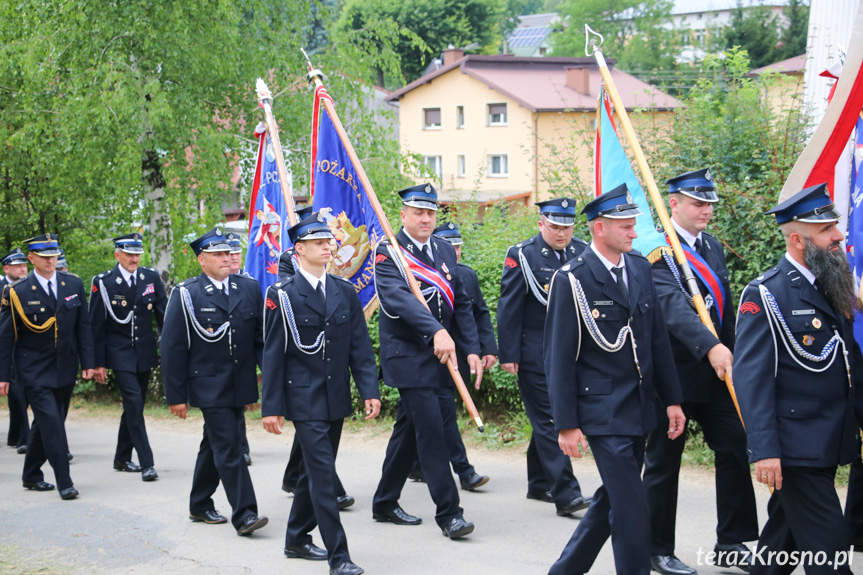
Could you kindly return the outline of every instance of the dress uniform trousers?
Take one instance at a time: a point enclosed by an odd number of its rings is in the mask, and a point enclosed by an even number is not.
[[[863,538],[863,462],[859,458],[851,463],[845,509],[844,515],[845,519],[847,536],[850,542],[858,541]]]
[[[192,489],[190,497],[190,511],[195,512],[203,512],[214,509],[212,496],[221,481],[233,511],[231,521],[235,528],[239,527],[247,516],[257,515],[257,504],[249,470],[243,460],[237,422],[244,417],[244,407],[203,407],[204,429],[194,472]]]
[[[26,446],[30,429],[28,410],[28,406],[25,392],[23,387],[12,382],[10,385],[8,395],[9,417],[10,417],[9,430],[7,437],[7,445],[17,447]]]
[[[774,490],[768,503],[768,517],[757,546],[766,549],[760,556],[766,564],[769,552],[805,550],[815,553],[824,551],[831,564],[837,556],[848,549],[845,536],[845,526],[842,521],[841,506],[834,487],[836,467],[800,467],[782,465],[782,490]],[[795,564],[778,565],[776,559],[770,565],[762,564],[756,553],[750,573],[754,575],[775,574],[790,574],[797,568]],[[808,560],[803,569],[807,575],[824,574],[853,573],[848,565],[818,565]]]
[[[140,467],[145,468],[154,466],[154,459],[147,435],[144,416],[144,409],[151,370],[136,373],[131,371],[114,370],[114,375],[121,393],[123,409],[119,428],[115,460],[122,461],[131,461],[133,448],[137,451]]]
[[[335,464],[344,419],[329,421],[294,421],[295,434],[303,454],[301,469],[289,518],[286,536],[286,546],[301,546],[312,542],[311,532],[317,525],[328,554],[328,561],[331,566],[338,566],[350,559],[345,532],[340,520],[337,499],[337,480]]]
[[[299,482],[301,472],[304,468],[303,457],[303,450],[300,444],[299,437],[295,433],[289,460],[284,473],[282,485],[296,490]],[[336,489],[336,496],[339,497],[346,495],[346,491],[337,474],[334,469],[334,481]]]
[[[582,496],[580,486],[573,473],[571,461],[561,450],[558,443],[558,434],[554,427],[551,406],[545,374],[521,369],[518,373],[518,383],[525,409],[533,428],[527,454],[528,483],[530,491],[535,492],[551,491],[554,497],[556,506],[560,508],[570,503],[574,498]]]
[[[441,528],[454,518],[462,515],[457,488],[450,472],[448,450],[443,432],[443,415],[438,407],[437,388],[417,387],[413,388],[399,388],[400,398],[394,430],[387,448],[381,480],[373,499],[373,513],[386,513],[396,507],[416,454],[418,455],[428,488],[436,507],[436,521]]]
[[[55,388],[31,386],[25,388],[26,399],[34,413],[34,421],[30,430],[22,477],[24,482],[37,482],[45,480],[41,468],[47,459],[53,469],[58,489],[63,490],[73,486],[69,468],[67,441],[64,422],[65,414],[66,398],[71,396],[71,391],[74,385]]]
[[[476,473],[475,468],[469,463],[464,444],[459,429],[457,411],[453,389],[443,387],[436,390],[443,419],[444,436],[449,455],[449,460],[454,472],[462,479],[470,477]],[[421,469],[417,455],[414,460],[413,469]],[[462,370],[460,365],[460,373],[469,373],[469,369]]]
[[[641,436],[586,436],[603,483],[593,496],[592,503],[561,555],[549,571],[549,575],[569,575],[588,572],[606,541],[611,536],[616,573],[626,575],[641,574],[646,575],[650,574],[650,545],[648,529],[648,512],[641,479],[641,473],[645,449],[645,439]]]
[[[716,531],[718,544],[731,544],[758,539],[758,526],[754,491],[740,481],[751,482],[750,467],[745,449],[746,435],[729,394],[723,389],[714,389],[710,403],[684,402],[681,406],[688,421],[697,421],[701,427],[706,442],[715,455],[715,478],[718,521]],[[663,412],[659,417],[659,425],[650,433],[646,455],[647,463],[644,475],[644,488],[646,492],[651,521],[651,555],[674,555],[679,475],[682,454],[685,446],[687,432],[673,441],[667,438],[668,420]]]

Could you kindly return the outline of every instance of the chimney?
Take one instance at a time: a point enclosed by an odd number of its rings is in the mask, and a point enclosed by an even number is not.
[[[567,86],[582,94],[590,94],[590,68],[586,66],[568,66],[564,68],[566,76],[566,86]]]
[[[464,56],[463,50],[457,49],[451,44],[449,44],[447,49],[443,51],[443,66],[447,66],[462,59]]]

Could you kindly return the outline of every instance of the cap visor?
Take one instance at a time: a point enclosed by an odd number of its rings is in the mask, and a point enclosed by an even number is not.
[[[548,221],[554,224],[563,226],[567,226],[574,225],[575,220],[575,216],[567,216],[556,214],[542,214]]]
[[[427,209],[431,210],[436,211],[438,210],[438,206],[436,203],[424,201],[414,200],[410,200],[402,203],[403,205],[420,209]]]
[[[710,203],[716,202],[720,199],[715,191],[698,191],[678,190],[678,192],[682,194],[690,197],[697,200]]]

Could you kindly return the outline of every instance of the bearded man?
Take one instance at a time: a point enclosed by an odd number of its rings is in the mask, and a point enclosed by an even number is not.
[[[783,234],[787,250],[779,263],[749,284],[742,294],[738,316],[735,350],[734,383],[746,430],[749,459],[755,465],[756,479],[774,490],[767,507],[769,516],[752,559],[751,574],[793,571],[800,557],[819,557],[822,551],[832,562],[848,550],[840,501],[833,485],[837,466],[851,462],[855,458],[857,426],[854,415],[861,412],[854,393],[863,376],[863,358],[853,336],[853,314],[862,307],[855,295],[854,281],[840,244],[844,234],[835,226],[840,217],[830,199],[825,183],[805,189],[766,213],[774,214]],[[847,564],[821,565],[809,560],[802,562],[806,573],[852,573]],[[789,552],[792,561],[777,567],[775,553]]]

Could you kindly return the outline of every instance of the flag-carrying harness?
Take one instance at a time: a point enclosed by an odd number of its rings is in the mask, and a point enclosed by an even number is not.
[[[322,359],[325,355],[325,334],[324,329],[319,333],[314,343],[310,345],[304,345],[301,341],[290,299],[286,292],[282,289],[278,289],[278,296],[279,300],[282,304],[282,311],[281,315],[283,324],[285,331],[285,342],[284,351],[287,352],[289,330],[296,347],[302,352],[308,355],[313,355],[320,351],[322,352]]]
[[[108,315],[116,322],[121,325],[130,324],[130,336],[133,347],[134,345],[134,308],[130,310],[125,319],[121,320],[115,315],[113,308],[110,304],[110,301],[102,279],[98,280],[101,298],[106,311],[106,315]]]
[[[790,356],[801,367],[811,372],[818,373],[824,372],[832,366],[835,360],[841,343],[848,380],[849,388],[852,384],[850,364],[848,358],[848,352],[845,342],[835,328],[833,337],[826,343],[819,356],[812,354],[803,349],[793,336],[774,297],[764,284],[760,284],[759,289],[762,301],[768,312],[768,322],[774,342],[775,357],[774,378],[778,372],[778,351],[776,330],[783,334],[782,341]],[[800,357],[812,362],[820,363],[830,359],[829,363],[820,369],[808,366],[800,361],[795,355],[792,350]]]
[[[683,293],[690,306],[694,309],[696,308],[693,298],[685,287],[678,268],[671,254],[666,250],[662,250],[662,256],[668,265],[680,289]],[[706,310],[709,312],[714,305],[714,300],[712,294],[707,294],[704,299]],[[719,313],[719,308],[716,309]]]
[[[9,287],[11,304],[13,309],[12,316],[16,342],[18,335],[17,324],[15,320],[16,312],[24,324],[29,330],[39,334],[44,333],[49,330],[53,325],[54,329],[54,341],[55,349],[57,346],[58,328],[57,326],[56,315],[51,317],[47,321],[40,325],[35,324],[28,319],[24,311],[17,294],[11,284]]]
[[[189,330],[190,322],[195,332],[205,343],[214,343],[221,340],[227,332],[228,336],[229,352],[232,356],[232,338],[230,329],[230,321],[227,321],[214,331],[210,331],[199,323],[195,314],[194,307],[190,293],[186,287],[180,286],[179,289],[182,302],[182,307],[186,321],[187,339],[189,347],[191,346],[191,340]]]
[[[544,306],[548,305],[547,297],[549,292],[541,286],[530,268],[526,258],[523,254],[523,248],[519,248],[518,255],[519,261],[526,284],[537,300]]]
[[[570,273],[566,272],[570,282],[577,315],[582,318],[589,334],[598,347],[609,353],[616,353],[623,348],[627,336],[629,336],[635,365],[638,372],[640,386],[642,379],[642,374],[637,354],[637,346],[631,324],[632,318],[630,317],[626,325],[618,332],[616,340],[613,344],[605,338],[590,311],[587,299],[580,282]],[[576,362],[580,356],[581,340],[581,322],[576,317],[576,322],[578,326],[579,340],[576,356]],[[554,280],[553,276],[552,285]]]
[[[428,304],[436,294],[438,300],[438,309],[440,309],[441,299],[441,291],[439,287],[428,280],[426,276],[430,274],[422,274],[421,279],[431,284],[429,288],[420,291]],[[386,247],[391,259],[395,262],[397,269],[407,285],[410,285],[405,271],[400,259],[396,255],[392,246],[388,244]],[[390,314],[384,307],[382,299],[379,297],[379,304],[382,312],[388,317],[392,319],[399,319],[399,315]],[[450,293],[452,293],[452,289],[448,282],[441,277],[437,279],[449,287]],[[447,302],[452,310],[453,307],[453,300],[444,298]],[[407,257],[412,257],[402,247],[402,253]],[[417,275],[415,267],[411,266],[412,270]],[[374,265],[376,277],[376,268],[377,260]],[[434,269],[436,276],[440,276]],[[423,267],[428,269],[427,265]]]

